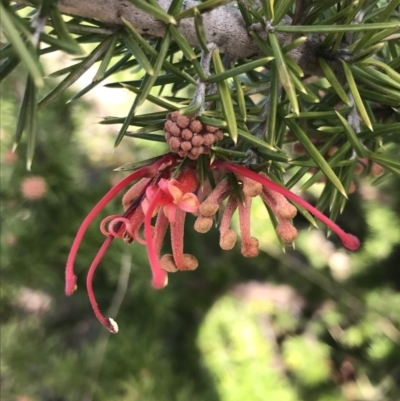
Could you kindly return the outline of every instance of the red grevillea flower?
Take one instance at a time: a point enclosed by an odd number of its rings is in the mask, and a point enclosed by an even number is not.
[[[226,172],[231,172],[248,178],[256,182],[260,183],[263,187],[280,194],[303,207],[323,223],[330,229],[337,234],[345,248],[351,251],[356,251],[360,246],[360,242],[357,237],[344,231],[335,223],[321,212],[306,201],[284,187],[274,182],[264,175],[255,172],[245,167],[236,164],[234,163],[217,160],[213,162],[212,167],[218,168]]]
[[[220,246],[224,249],[231,249],[236,243],[236,233],[229,228],[231,219],[237,208],[239,212],[240,230],[242,237],[242,254],[247,257],[254,257],[258,255],[258,240],[250,235],[250,215],[252,198],[259,195],[276,216],[278,222],[277,233],[285,242],[292,242],[298,234],[291,221],[298,211],[287,199],[302,206],[337,234],[346,248],[352,251],[358,250],[360,243],[358,238],[345,232],[316,208],[287,189],[269,179],[265,173],[258,173],[232,162],[216,160],[209,166],[213,170],[219,170],[215,177],[217,184],[215,188],[207,190],[207,182],[202,191],[207,197],[201,204],[196,194],[199,188],[195,161],[190,161],[180,172],[176,167],[182,159],[168,153],[155,162],[139,169],[116,184],[97,204],[84,220],[75,238],[68,258],[66,270],[66,294],[71,296],[76,288],[76,278],[73,267],[77,252],[85,232],[92,221],[111,200],[122,190],[134,181],[138,180],[126,193],[123,198],[124,214],[108,216],[101,222],[100,229],[106,238],[89,269],[86,282],[88,294],[96,317],[109,331],[115,333],[119,330],[116,321],[102,315],[95,298],[92,283],[95,270],[114,238],[122,238],[128,242],[136,241],[146,245],[152,273],[152,285],[159,290],[167,284],[168,272],[195,270],[199,263],[193,255],[183,253],[184,226],[186,213],[192,213],[198,216],[195,225],[196,232],[206,232],[211,228],[215,214],[224,200],[228,198],[220,224]],[[160,255],[162,245],[167,228],[170,227],[171,235],[172,254]],[[242,185],[243,200],[234,190],[224,173],[233,173]],[[143,226],[144,238],[139,233]],[[155,226],[151,221],[156,217]]]
[[[141,168],[127,177],[110,190],[88,215],[82,224],[75,239],[68,259],[66,271],[66,294],[71,295],[76,287],[76,276],[73,271],[73,266],[79,245],[88,226],[109,201],[134,180],[140,179],[125,195],[123,201],[125,212],[122,216],[114,215],[108,217],[102,221],[100,228],[103,234],[107,237],[97,254],[89,269],[86,282],[89,298],[96,316],[101,323],[111,332],[116,333],[119,329],[114,319],[104,317],[99,309],[94,295],[92,283],[95,270],[114,238],[119,237],[131,242],[135,240],[146,245],[153,277],[152,283],[155,288],[163,288],[167,283],[167,272],[173,272],[179,270],[192,270],[197,268],[198,262],[194,256],[183,253],[183,237],[185,216],[187,212],[196,213],[200,204],[194,192],[198,187],[198,181],[196,173],[191,167],[183,169],[175,179],[170,178],[176,164],[176,159],[168,154],[158,161],[148,166]],[[160,259],[161,246],[169,224],[171,229],[172,255],[165,255]],[[139,235],[139,228],[144,224],[144,240]],[[155,227],[151,224],[152,218],[157,215]]]

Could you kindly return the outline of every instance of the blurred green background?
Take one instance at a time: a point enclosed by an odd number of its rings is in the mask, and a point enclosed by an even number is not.
[[[85,290],[85,274],[103,239],[96,221],[86,235],[77,258],[78,290],[70,299],[64,295],[64,269],[69,249],[79,224],[97,201],[123,174],[111,171],[117,166],[161,154],[165,147],[128,139],[112,154],[114,135],[106,126],[95,125],[100,116],[126,112],[125,91],[98,94],[104,100],[102,104],[94,97],[65,105],[71,93],[40,112],[38,142],[32,172],[25,171],[24,143],[14,155],[10,151],[23,85],[16,73],[1,88],[1,399],[23,401],[45,400],[222,401],[250,400],[305,401],[399,401],[400,392],[400,181],[393,178],[380,179],[376,185],[361,180],[338,224],[362,238],[363,248],[355,254],[346,253],[334,239],[327,239],[323,232],[308,229],[306,221],[300,217],[294,223],[301,230],[295,249],[281,250],[265,210],[260,203],[254,206],[253,233],[260,240],[262,252],[256,259],[243,259],[239,247],[227,252],[219,249],[217,229],[205,235],[194,232],[191,221],[186,225],[185,248],[199,259],[199,268],[194,272],[170,275],[169,285],[161,291],[152,289],[146,252],[143,246],[115,241],[99,266],[94,284],[100,307],[119,322],[120,332],[111,336],[94,317]],[[104,211],[103,216],[121,212],[119,198]]]

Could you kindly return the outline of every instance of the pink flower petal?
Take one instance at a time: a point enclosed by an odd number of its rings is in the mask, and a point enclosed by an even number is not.
[[[186,212],[192,213],[196,213],[199,209],[200,203],[196,195],[192,193],[187,193],[182,196],[182,198],[180,202],[179,202],[177,206],[182,210]]]

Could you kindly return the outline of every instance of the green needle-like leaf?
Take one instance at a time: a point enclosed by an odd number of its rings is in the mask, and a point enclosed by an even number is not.
[[[232,140],[236,143],[238,135],[236,120],[235,112],[233,106],[231,95],[228,83],[226,80],[219,80],[217,84],[220,96],[221,105],[227,124],[229,133]],[[215,70],[217,74],[223,74],[224,70],[218,49],[215,49],[212,56]]]
[[[26,125],[26,123],[30,109],[29,103],[31,99],[31,95],[30,92],[32,88],[30,84],[31,80],[29,76],[26,81],[25,91],[18,115],[17,125],[16,130],[14,136],[13,147],[12,151],[15,151],[21,139],[24,130]]]
[[[280,80],[285,90],[292,107],[295,114],[299,114],[299,107],[295,89],[291,76],[289,72],[282,53],[279,44],[278,40],[275,34],[271,32],[268,36],[275,59],[276,64]]]
[[[358,65],[373,65],[383,70],[387,75],[389,77],[393,80],[400,84],[400,73],[397,72],[392,68],[388,65],[379,60],[373,58],[369,58],[369,59],[364,60]]]
[[[150,92],[151,88],[153,87],[154,83],[159,75],[163,66],[164,61],[167,55],[171,41],[171,36],[170,31],[166,32],[161,44],[157,59],[154,65],[154,75],[149,78],[142,90],[141,96],[139,94],[138,106],[140,106],[145,100]]]
[[[199,120],[204,124],[211,125],[222,129],[225,130],[227,129],[227,123],[223,120],[206,116],[205,113],[203,115],[199,117]]]
[[[230,2],[230,0],[207,0],[207,1],[197,4],[196,6],[183,11],[175,15],[175,19],[178,21],[182,19],[187,18],[194,17],[195,12],[197,12],[195,10],[199,11],[200,13],[204,13],[210,11],[215,8],[219,7],[226,4]]]
[[[351,145],[359,157],[362,158],[367,156],[367,150],[360,140],[350,124],[348,122],[341,114],[336,111],[335,111],[343,126],[348,139]]]
[[[347,114],[353,109],[350,107],[344,107],[339,110],[326,111],[322,111],[300,112],[298,116],[297,116],[293,113],[291,113],[285,116],[285,118],[292,118],[313,119],[323,119],[335,117],[337,113],[346,114]]]
[[[234,68],[228,70],[221,73],[217,73],[209,77],[207,83],[215,83],[247,72],[266,65],[274,58],[270,57],[265,57],[260,59],[249,62]]]
[[[283,53],[287,53],[291,51],[305,43],[307,40],[307,36],[301,36],[283,47],[282,50]]]
[[[195,53],[190,45],[187,41],[185,37],[181,34],[175,26],[169,25],[169,30],[187,59],[191,62],[197,73],[199,77],[202,81],[207,81],[207,77],[202,69]]]
[[[43,98],[39,102],[39,107],[44,107],[55,99],[85,73],[94,63],[100,59],[102,55],[106,52],[110,44],[113,39],[113,35],[102,42],[81,62],[74,66],[74,67],[70,74],[58,85]]]
[[[115,34],[114,34],[108,48],[100,65],[98,70],[93,78],[92,82],[96,82],[102,80],[104,77],[107,69],[111,61],[111,60],[114,55],[115,49],[119,39],[119,34],[117,33]]]
[[[125,20],[125,25],[128,29],[136,41],[144,50],[146,52],[152,57],[157,58],[158,56],[158,52],[145,40],[143,38],[133,26],[129,22]],[[187,73],[176,67],[167,60],[164,60],[163,67],[168,71],[176,75],[181,77],[184,81],[196,85],[196,80],[191,76]]]
[[[400,22],[385,22],[383,23],[356,24],[348,25],[333,25],[329,26],[323,25],[307,25],[303,26],[299,25],[281,25],[275,26],[275,32],[296,33],[325,33],[352,32],[369,31],[373,31],[392,28],[400,29]]]
[[[260,153],[270,160],[273,160],[282,162],[286,162],[290,159],[285,153],[279,152],[273,147],[268,144],[263,140],[257,137],[246,131],[239,128],[238,130],[238,134],[242,139],[248,143]]]
[[[113,74],[117,71],[124,66],[126,66],[128,61],[131,57],[130,53],[124,56],[104,73],[103,77],[101,78],[97,81],[93,81],[88,85],[72,97],[67,103],[71,102],[81,97],[87,93],[101,82]],[[136,60],[133,60],[135,63],[136,65]]]
[[[370,67],[363,65],[362,64],[359,68],[363,71],[370,75],[374,77],[378,80],[382,82],[382,83],[397,89],[398,90],[400,90],[400,82],[398,82],[387,75],[382,73],[379,71]]]
[[[36,94],[36,86],[32,79],[29,75],[27,82],[27,89],[29,86],[29,100],[27,106],[26,130],[27,136],[27,154],[26,167],[28,171],[31,171],[31,167],[35,150],[35,145],[37,129],[37,119],[38,115],[37,110],[38,108]]]
[[[156,6],[147,2],[143,0],[129,0],[134,6],[141,10],[166,23],[167,24],[171,24],[176,25],[177,23],[176,19],[171,15],[164,11],[160,6]]]
[[[271,84],[270,85],[269,102],[268,125],[267,137],[266,139],[268,144],[272,146],[276,145],[276,129],[277,109],[279,98],[279,80],[277,71],[277,67],[275,63],[271,63],[270,70],[271,75],[270,80]]]
[[[286,54],[283,54],[283,59],[284,57],[285,62],[288,67],[294,74],[300,78],[304,77],[304,73],[302,69],[298,66],[291,57]]]
[[[0,64],[0,81],[4,80],[18,65],[20,62],[19,56],[14,55],[9,58]]]
[[[265,17],[267,21],[271,21],[274,17],[274,0],[261,0],[262,8]]]
[[[248,154],[245,152],[235,151],[230,149],[220,148],[222,147],[213,146],[212,149],[215,152],[219,155],[223,155],[228,156],[234,158],[238,158],[242,159],[248,157]]]
[[[395,160],[394,159],[381,154],[376,153],[369,151],[368,152],[368,157],[372,160],[386,167],[389,167],[400,170],[400,161],[399,159]]]
[[[180,10],[182,6],[183,2],[183,0],[172,0],[172,1],[168,9],[168,14],[174,15],[178,13]]]
[[[399,7],[400,3],[398,0],[394,0],[390,2],[389,2],[386,7],[379,16],[378,19],[378,23],[376,23],[377,26],[378,25],[384,21],[385,21],[393,14],[396,7]],[[375,32],[371,31],[366,33],[356,45],[353,50],[353,51],[357,51],[366,47],[364,46],[370,41],[373,36]],[[397,27],[396,26],[392,27],[384,27],[378,30],[390,29],[388,28],[399,28],[399,24],[397,24]],[[360,25],[363,26],[374,25],[374,24],[364,24]]]
[[[165,144],[165,135],[161,134],[138,133],[129,132],[129,131],[125,133],[125,137],[126,136],[143,140],[145,140],[157,142],[164,142]]]
[[[237,3],[240,12],[246,24],[246,26],[250,26],[253,22],[253,20],[252,16],[247,7],[242,1],[240,1]]]
[[[286,119],[286,123],[296,136],[311,157],[316,163],[326,176],[339,191],[343,196],[347,197],[346,192],[338,177],[336,175],[328,163],[312,142],[308,135],[291,119]]]
[[[274,18],[272,22],[273,25],[277,25],[284,17],[292,6],[294,2],[294,0],[279,0],[278,2],[277,0],[274,9]]]
[[[84,54],[83,50],[77,41],[71,36],[69,32],[66,24],[60,12],[58,7],[54,6],[55,7],[51,7],[50,16],[51,14],[51,21],[57,35],[60,40],[67,43],[67,48],[69,48],[72,54]]]
[[[196,33],[201,49],[205,52],[208,52],[206,32],[203,23],[202,15],[201,14],[198,10],[199,9],[195,8],[194,13],[194,21]]]
[[[43,76],[43,71],[38,59],[35,49],[30,45],[26,45],[14,25],[8,11],[3,7],[2,3],[0,3],[0,13],[2,21],[3,27],[3,31],[5,35],[12,44],[16,52],[33,78],[35,85],[40,87],[44,85]]]
[[[351,105],[350,99],[348,97],[345,91],[339,81],[336,77],[333,71],[326,60],[322,58],[318,58],[319,63],[324,74],[333,89],[342,101],[348,105]]]
[[[114,144],[114,148],[115,148],[119,145],[126,133],[128,129],[129,125],[131,125],[132,121],[133,118],[139,106],[139,96],[138,94],[135,98],[129,111],[123,122],[123,124],[118,134]],[[149,80],[150,76],[146,74],[142,79],[142,83],[140,89],[142,91]]]
[[[236,90],[237,102],[239,106],[239,109],[241,117],[242,117],[244,122],[246,121],[247,117],[247,112],[245,99],[243,89],[241,83],[241,82],[238,76],[234,76],[233,78]]]
[[[126,33],[122,33],[122,37],[125,44],[130,53],[135,57],[139,64],[148,75],[153,75],[154,73],[153,67],[146,55],[142,49],[139,45],[130,35]]]
[[[351,93],[354,99],[355,104],[360,115],[365,124],[371,131],[373,130],[371,122],[362,100],[360,95],[352,73],[350,68],[343,60],[342,62],[344,71],[349,87]]]
[[[260,37],[260,36],[257,32],[253,31],[250,31],[250,36],[252,36],[255,41],[262,51],[268,56],[273,56],[273,53],[271,48],[264,39]]]
[[[133,171],[138,170],[138,169],[143,167],[154,163],[162,157],[163,155],[159,156],[133,163],[130,163],[119,167],[113,170],[114,171]]]
[[[293,73],[289,68],[289,73],[290,75],[295,88],[299,93],[302,93],[306,95],[307,93],[306,87],[302,84],[301,80],[297,77],[295,73]]]
[[[150,101],[150,102],[166,109],[170,111],[174,111],[179,109],[181,107],[177,104],[173,104],[166,101],[161,97],[159,96],[154,96],[150,94],[148,94],[146,100]],[[142,90],[136,87],[122,83],[121,82],[122,87],[123,87],[133,92],[138,95],[142,95]]]
[[[368,74],[360,68],[356,66],[351,66],[351,70],[358,80],[364,83],[374,89],[396,99],[400,102],[400,92],[395,89],[391,89],[384,85],[377,79],[372,75]]]
[[[384,45],[384,43],[379,43],[375,45],[367,48],[354,55],[352,58],[352,63],[357,63],[362,61],[365,59],[374,55],[380,51]]]
[[[137,110],[147,98],[151,90],[156,79],[160,72],[169,48],[171,41],[171,35],[169,31],[166,31],[164,38],[161,43],[160,48],[157,59],[154,66],[154,75],[152,76],[146,74],[143,79],[141,87],[140,86],[141,93],[137,95],[125,120],[118,134],[115,142],[114,147],[118,146],[122,140],[131,122],[132,118],[135,114]]]

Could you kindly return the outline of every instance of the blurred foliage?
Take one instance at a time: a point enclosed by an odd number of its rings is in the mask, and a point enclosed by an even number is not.
[[[304,2],[303,25],[278,26],[275,32],[326,33],[327,59],[337,57],[334,64],[319,60],[322,74],[304,78],[274,33],[268,41],[260,40],[256,31],[250,32],[263,50],[267,69],[260,68],[259,60],[238,59],[232,66],[215,53],[209,82],[218,83],[219,92],[207,94],[205,100],[215,102],[216,108],[204,111],[203,120],[221,125],[227,134],[214,155],[238,160],[255,155],[260,168],[268,166],[274,180],[311,189],[306,194],[321,209],[329,210],[338,223],[364,240],[362,250],[350,256],[317,231],[301,231],[295,248],[283,255],[263,203],[253,208],[254,234],[259,238],[262,251],[257,259],[243,259],[238,246],[229,253],[219,250],[216,230],[203,236],[193,233],[189,219],[184,246],[199,258],[199,270],[171,276],[169,286],[159,293],[149,287],[150,275],[144,247],[116,242],[105,256],[94,283],[100,305],[117,315],[121,333],[110,337],[95,319],[83,289],[70,298],[64,297],[64,269],[68,251],[79,224],[119,173],[110,173],[117,165],[149,157],[166,148],[159,135],[168,111],[199,105],[190,103],[201,60],[200,49],[193,49],[171,28],[172,44],[156,39],[144,40],[131,26],[111,27],[97,21],[65,17],[48,1],[39,2],[40,14],[34,14],[31,8],[1,1],[2,30],[8,42],[0,51],[1,96],[1,356],[1,400],[55,400],[203,400],[276,399],[284,401],[396,401],[400,399],[400,277],[398,270],[400,257],[399,88],[400,47],[394,21],[398,21],[399,1],[327,2],[312,0]],[[95,120],[95,105],[79,99],[110,76],[109,88],[125,88],[137,95],[126,117],[104,117],[102,128],[122,123],[116,143],[126,136],[133,141],[124,140],[125,153],[113,159],[100,147],[101,138],[82,139],[85,119]],[[243,16],[254,22],[273,16],[279,21],[287,11],[293,18],[297,7],[294,1],[264,2],[261,9],[255,4],[239,5]],[[100,246],[101,236],[94,224],[86,234],[76,263],[79,289],[84,287],[84,274]],[[52,78],[63,77],[57,85],[46,79],[40,56],[60,50],[79,57],[54,71]],[[373,30],[348,25],[361,6],[367,6],[361,25],[384,23],[387,29]],[[67,89],[98,61],[97,69],[89,70],[94,79],[74,94]],[[356,188],[343,212],[345,198],[340,195],[340,183],[348,193],[352,180]],[[374,161],[386,170],[380,175],[371,174]],[[309,227],[305,217],[297,216],[296,227]],[[354,175],[356,157],[364,169],[362,175]],[[113,202],[103,213],[113,214],[121,205]],[[338,151],[328,157],[327,150],[336,146]],[[292,152],[299,143],[303,154]],[[25,153],[32,173],[26,171]],[[157,75],[144,74],[158,67]],[[327,183],[315,183],[326,175]],[[196,21],[201,36],[201,18]],[[18,144],[17,154],[9,151]]]

